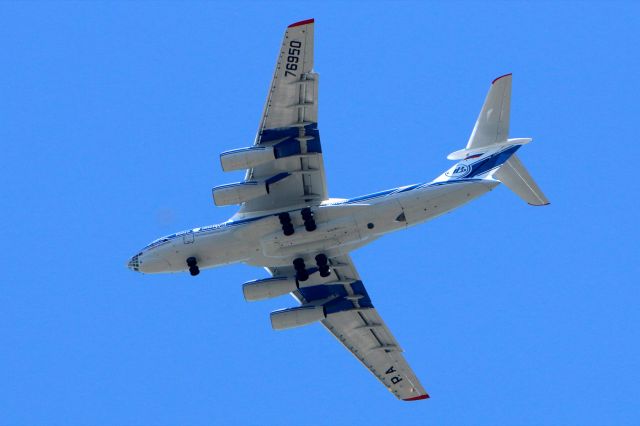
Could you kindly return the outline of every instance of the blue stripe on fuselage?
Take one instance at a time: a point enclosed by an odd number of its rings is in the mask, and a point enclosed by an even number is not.
[[[362,202],[384,197],[395,194],[409,192],[417,189],[461,183],[479,181],[483,179],[472,179],[467,178],[460,179],[420,184],[415,184],[403,187],[400,187],[365,195],[326,205],[330,206],[352,204],[356,204]],[[203,226],[197,231],[188,230],[175,233],[157,240],[150,244],[150,246],[161,240],[172,240],[183,236],[189,233],[200,234],[230,228],[266,218],[272,216],[277,216],[280,212],[271,214],[229,221],[214,225]],[[287,211],[289,213],[301,210],[299,209]],[[146,249],[151,247],[147,246]]]

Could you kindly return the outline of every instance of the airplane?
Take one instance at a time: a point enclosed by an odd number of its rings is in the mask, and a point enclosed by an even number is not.
[[[318,125],[318,74],[313,71],[314,19],[289,24],[285,32],[255,141],[252,146],[220,153],[221,168],[225,171],[246,170],[243,181],[212,188],[213,200],[216,206],[239,205],[239,211],[225,222],[175,233],[153,241],[128,260],[127,265],[131,270],[148,274],[184,272],[197,276],[201,270],[234,263],[243,263],[265,268],[271,276],[247,282],[242,287],[246,301],[256,301],[291,294],[300,305],[270,313],[272,329],[282,330],[319,322],[326,328],[399,399],[413,401],[430,398],[403,355],[403,351],[376,309],[350,256],[351,252],[387,234],[431,220],[489,192],[502,183],[530,205],[541,206],[550,203],[516,155],[521,146],[531,142],[531,138],[509,138],[510,106],[512,75],[507,74],[493,80],[466,147],[447,156],[455,164],[431,182],[404,186],[347,199],[328,197]]]

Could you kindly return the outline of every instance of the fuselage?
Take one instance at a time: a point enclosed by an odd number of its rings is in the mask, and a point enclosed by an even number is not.
[[[293,258],[311,259],[316,253],[329,253],[333,256],[346,254],[375,240],[385,234],[416,225],[448,212],[493,189],[499,182],[487,179],[466,179],[405,186],[349,199],[330,199],[312,208],[317,226],[313,232],[306,231],[298,214],[302,208],[286,210],[291,216],[295,231],[294,235],[284,236],[277,213],[244,215],[239,214],[224,223],[196,228],[159,238],[148,245],[128,261],[128,268],[147,273],[183,272],[189,270],[185,260],[195,256],[201,269],[241,262],[251,265],[267,267],[290,265]]]
[[[493,189],[500,182],[490,179],[464,179],[405,186],[349,199],[330,199],[312,208],[317,227],[313,232],[306,231],[299,213],[303,207],[287,210],[291,217],[295,231],[293,235],[284,235],[278,216],[279,212],[266,214],[236,215],[224,223],[196,228],[180,232],[157,239],[145,247],[128,261],[128,268],[147,273],[183,272],[188,270],[186,259],[194,257],[201,269],[242,262],[251,265],[269,267],[290,265],[293,258],[302,258],[310,261],[317,253],[325,253],[331,256],[346,254],[375,240],[385,234],[416,225],[448,212]]]

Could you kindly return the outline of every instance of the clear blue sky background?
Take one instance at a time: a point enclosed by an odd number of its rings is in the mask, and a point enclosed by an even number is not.
[[[301,2],[270,3],[0,3],[0,60],[1,232],[3,243],[0,301],[0,424],[172,425],[245,424],[480,424],[484,425],[603,424],[640,424],[640,402],[638,164],[640,6],[630,3],[479,3],[327,3]],[[519,154],[553,203],[549,208],[530,208],[504,187],[436,221],[387,237],[353,254],[373,301],[404,348],[405,355],[433,398],[412,404],[398,401],[318,324],[282,333],[270,330],[269,311],[295,305],[289,296],[253,305],[243,302],[241,283],[266,275],[263,270],[241,265],[206,271],[194,279],[187,275],[146,276],[126,270],[124,261],[150,240],[175,231],[225,221],[235,209],[213,207],[209,188],[241,178],[221,172],[218,157],[220,151],[249,145],[253,140],[284,28],[293,21],[316,17],[316,70],[321,74],[320,125],[331,196],[345,197],[432,179],[450,165],[445,155],[464,146],[492,78],[513,71],[511,136],[536,138]]]

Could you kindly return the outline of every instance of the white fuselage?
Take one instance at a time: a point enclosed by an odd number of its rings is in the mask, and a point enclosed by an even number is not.
[[[312,264],[315,255],[323,253],[330,257],[346,254],[373,241],[382,235],[427,221],[448,212],[493,189],[499,182],[486,179],[437,182],[420,185],[412,185],[345,200],[330,199],[312,209],[317,227],[313,232],[306,231],[300,213],[301,208],[288,210],[296,232],[288,237],[284,235],[277,213],[244,215],[238,215],[221,224],[192,229],[161,238],[150,244],[129,260],[128,265],[131,269],[146,273],[182,272],[188,270],[186,259],[192,257],[197,259],[198,266],[202,269],[239,262],[257,266],[270,267],[290,265],[293,258],[302,258]]]

